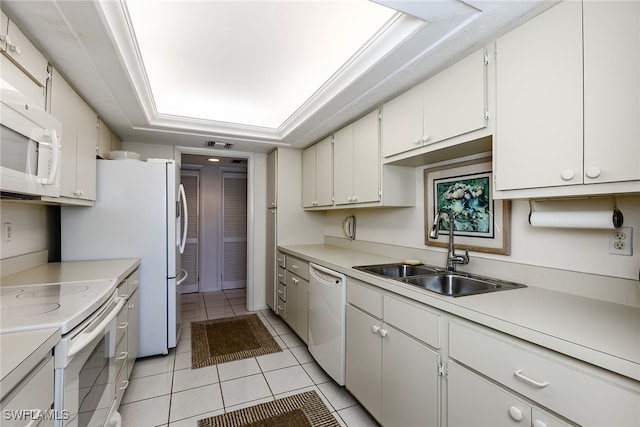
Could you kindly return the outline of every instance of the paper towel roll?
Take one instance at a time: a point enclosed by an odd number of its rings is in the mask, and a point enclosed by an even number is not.
[[[622,215],[620,211],[616,210],[612,211],[574,211],[552,212],[530,212],[529,221],[532,226],[539,227],[566,228],[599,229],[614,229],[622,226]]]

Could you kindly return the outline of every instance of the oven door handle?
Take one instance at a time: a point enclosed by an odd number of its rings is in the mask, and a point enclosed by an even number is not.
[[[82,350],[104,331],[117,315],[126,302],[124,298],[116,298],[118,301],[116,305],[105,319],[95,328],[90,332],[80,334],[80,337],[72,345],[68,352],[68,358],[73,356]]]

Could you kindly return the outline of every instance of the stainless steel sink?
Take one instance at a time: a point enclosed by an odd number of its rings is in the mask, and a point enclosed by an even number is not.
[[[442,272],[432,275],[406,278],[403,282],[413,285],[421,287],[427,290],[441,294],[455,297],[469,295],[499,291],[527,287],[518,283],[509,282],[475,276],[465,275],[457,273]]]
[[[353,268],[363,271],[382,276],[392,278],[403,278],[428,274],[435,274],[438,270],[438,269],[421,265],[409,265],[397,263],[395,264],[385,264],[362,266],[354,266]]]
[[[354,266],[353,268],[380,276],[400,281],[404,283],[422,288],[426,290],[444,295],[456,297],[514,289],[527,287],[522,284],[484,277],[465,273],[451,272],[441,268],[423,265],[407,265],[399,264],[387,264],[360,266]]]

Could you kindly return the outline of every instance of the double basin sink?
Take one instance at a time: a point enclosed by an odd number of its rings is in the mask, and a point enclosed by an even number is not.
[[[514,289],[527,287],[521,284],[459,272],[451,272],[441,268],[423,265],[410,265],[398,263],[396,264],[384,264],[361,266],[354,266],[355,269],[387,278],[393,279],[437,293],[444,295],[456,297]]]

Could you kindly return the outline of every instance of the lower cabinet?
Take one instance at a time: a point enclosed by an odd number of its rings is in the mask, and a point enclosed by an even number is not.
[[[389,320],[377,317],[364,311],[356,305],[360,300],[362,306],[367,307],[373,301],[376,307],[376,298],[385,306],[385,313],[396,313],[395,307],[420,315],[414,310],[421,310],[414,305],[386,295],[381,294],[360,284],[353,279],[348,279],[347,291],[349,303],[346,310],[346,387],[377,421],[386,426],[434,426],[439,424],[440,388],[440,378],[438,372],[440,357],[438,352],[398,327],[394,327],[390,322],[396,321],[395,315]],[[358,286],[357,291],[349,293],[349,286]],[[429,329],[434,325],[426,324],[424,328]],[[400,316],[397,323],[404,322]],[[418,317],[416,324],[424,319]],[[389,305],[385,300],[389,298]]]
[[[139,294],[138,290],[139,278],[139,273],[136,269],[118,288],[118,296],[126,299],[126,303],[119,313],[117,319],[118,329],[116,341],[116,375],[115,392],[116,398],[115,407],[118,408],[125,392],[129,384],[129,379],[138,353],[139,323]]]
[[[448,426],[452,427],[463,426],[482,426],[493,427],[508,426],[559,427],[572,425],[517,397],[513,394],[495,385],[456,363],[448,363],[447,372],[448,400],[447,410]]]
[[[308,332],[309,290],[309,282],[303,278],[287,271],[285,274],[286,280],[286,321],[301,339],[304,343],[308,343]]]

